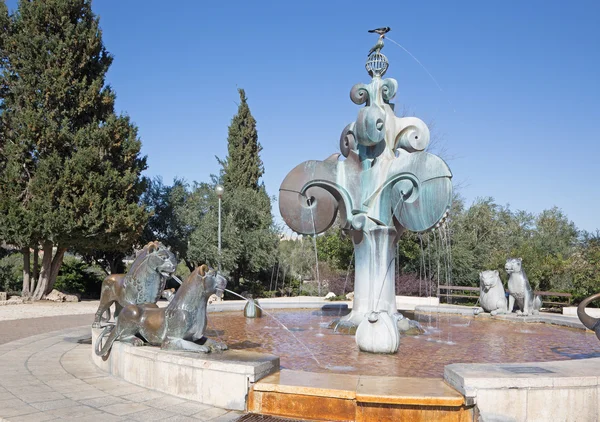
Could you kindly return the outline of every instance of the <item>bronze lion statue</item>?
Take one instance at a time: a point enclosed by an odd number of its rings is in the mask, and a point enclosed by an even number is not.
[[[194,342],[203,338],[207,325],[207,303],[210,296],[214,294],[221,296],[227,284],[227,280],[215,270],[209,269],[205,264],[194,270],[178,289],[170,303],[166,308],[159,308],[150,304],[129,304],[122,309],[115,325],[105,327],[96,340],[94,347],[96,355],[105,356],[110,350],[114,342],[118,340],[137,346],[143,345],[144,341],[136,335],[143,337],[149,344],[157,346],[167,350],[178,350],[207,353],[213,350],[227,350],[227,345],[207,338],[203,345]],[[106,336],[106,342],[102,344]]]
[[[127,274],[113,274],[103,279],[100,302],[92,327],[100,329],[103,314],[107,311],[110,320],[110,306],[115,303],[115,319],[119,314],[122,308],[130,304],[155,304],[162,294],[167,280],[175,272],[177,264],[175,255],[160,242],[156,241],[147,244],[138,254]]]

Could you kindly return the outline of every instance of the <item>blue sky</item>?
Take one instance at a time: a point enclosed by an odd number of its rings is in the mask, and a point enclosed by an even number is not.
[[[384,25],[393,28],[389,36],[413,53],[435,78],[442,91],[407,53],[388,41],[383,51],[391,62],[386,76],[399,80],[396,110],[406,109],[427,122],[439,138],[461,194],[471,203],[477,197],[491,196],[512,208],[536,212],[557,205],[582,229],[597,230],[600,205],[600,137],[597,126],[600,121],[600,33],[598,1],[379,1],[215,1],[96,0],[92,6],[100,17],[105,45],[115,58],[107,79],[117,93],[117,110],[128,113],[139,127],[144,153],[148,155],[148,176],[161,175],[167,184],[177,175],[191,181],[208,181],[210,174],[219,172],[215,156],[225,157],[227,128],[237,109],[237,87],[245,88],[251,110],[257,121],[268,193],[275,196],[286,173],[305,159],[322,159],[338,151],[339,135],[346,124],[356,119],[359,108],[349,100],[350,88],[356,83],[370,80],[363,66],[368,51],[377,38],[366,30]],[[11,9],[17,1],[8,0]]]

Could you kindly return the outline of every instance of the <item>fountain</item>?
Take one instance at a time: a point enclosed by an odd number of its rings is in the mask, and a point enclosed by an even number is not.
[[[395,116],[392,101],[397,89],[397,81],[383,78],[390,64],[381,51],[388,28],[379,28],[380,37],[367,58],[366,69],[372,79],[369,84],[355,84],[350,93],[353,103],[364,104],[356,120],[341,131],[340,152],[322,161],[308,161],[295,167],[280,185],[280,213],[293,231],[314,236],[330,228],[338,216],[343,229],[353,237],[356,274],[352,311],[342,319],[324,311],[332,306],[322,298],[271,298],[209,303],[209,294],[226,288],[220,273],[200,267],[163,308],[156,302],[177,265],[173,255],[158,242],[147,245],[128,274],[108,277],[103,284],[103,295],[92,329],[92,359],[102,370],[132,383],[164,393],[223,408],[294,418],[356,421],[387,420],[531,420],[596,420],[599,413],[598,376],[600,369],[600,344],[571,319],[541,314],[529,300],[534,296],[519,263],[509,265],[516,299],[528,297],[519,307],[528,315],[515,316],[501,312],[507,305],[499,274],[482,274],[482,304],[490,314],[449,315],[442,320],[424,306],[401,309],[429,314],[429,333],[400,339],[399,330],[406,330],[410,321],[398,312],[395,293],[395,250],[398,239],[406,230],[421,233],[433,230],[442,245],[445,241],[443,227],[452,198],[451,171],[442,159],[425,151],[429,143],[429,128],[418,118]],[[600,322],[585,312],[585,305],[600,297],[600,293],[581,303],[578,314],[583,324],[600,335]],[[105,313],[115,303],[116,325],[103,327]],[[142,341],[159,347],[141,347]],[[448,341],[442,341],[441,333],[448,334]],[[355,333],[355,340],[343,333]]]
[[[390,78],[382,79],[389,67],[388,59],[381,52],[385,35],[383,29],[377,44],[371,50],[366,63],[366,69],[372,79],[369,84],[357,84],[351,89],[350,98],[357,105],[365,104],[355,121],[345,127],[340,138],[340,151],[323,161],[312,160],[302,163],[289,172],[280,187],[279,205],[282,217],[291,229],[301,234],[316,235],[330,228],[338,216],[343,229],[351,234],[355,250],[355,292],[352,312],[334,325],[336,330],[349,333],[356,331],[356,342],[361,350],[377,353],[396,353],[399,345],[398,321],[403,318],[397,311],[394,280],[396,243],[404,231],[424,232],[439,227],[447,215],[452,199],[451,173],[445,162],[437,156],[425,151],[431,139],[427,125],[417,117],[395,117],[393,100],[397,90],[397,81]]]

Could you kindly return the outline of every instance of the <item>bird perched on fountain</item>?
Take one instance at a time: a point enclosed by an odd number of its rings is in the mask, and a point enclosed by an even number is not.
[[[386,33],[390,31],[392,29],[389,27],[381,27],[383,28],[379,28],[367,31],[370,33],[376,33],[383,37],[384,37]]]
[[[391,28],[389,27],[383,27],[375,29],[367,31],[370,33],[376,33],[380,35],[380,36],[375,46],[372,47],[369,52],[368,55],[369,56],[374,53],[379,53],[382,48],[383,48],[384,44],[383,39],[385,38],[385,34],[391,30]]]

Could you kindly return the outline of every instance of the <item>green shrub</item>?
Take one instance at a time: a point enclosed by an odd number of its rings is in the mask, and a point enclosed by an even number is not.
[[[347,300],[345,296],[343,295],[336,295],[338,296],[331,297],[326,300],[333,301],[345,301]]]
[[[19,253],[13,253],[0,259],[0,291],[4,291],[11,295],[20,294],[22,289],[23,256]]]
[[[102,270],[90,266],[83,261],[73,256],[66,256],[59,272],[54,288],[62,292],[74,294],[80,294],[82,298],[99,298],[100,294],[101,284],[104,277]]]

